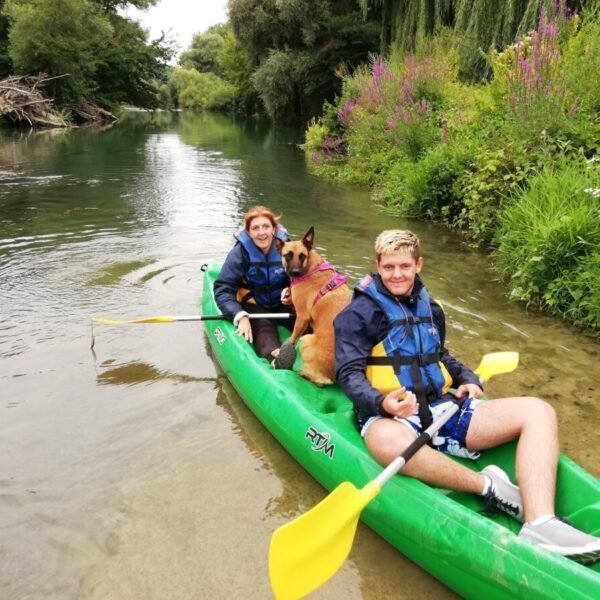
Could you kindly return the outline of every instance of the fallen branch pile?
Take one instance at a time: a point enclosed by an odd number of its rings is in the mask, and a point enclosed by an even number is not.
[[[74,120],[78,122],[95,122],[116,121],[117,119],[112,113],[107,110],[102,108],[94,102],[89,100],[85,100],[76,105],[70,105],[69,108],[73,115]]]
[[[14,122],[26,122],[33,126],[67,127],[68,125],[63,116],[54,108],[52,99],[45,97],[41,90],[42,85],[50,79],[44,73],[37,76],[10,76],[0,82],[0,115],[6,117]]]
[[[10,76],[0,82],[0,117],[6,117],[14,123],[27,123],[32,126],[59,127],[68,127],[76,123],[89,122],[96,123],[116,120],[115,116],[92,101],[85,100],[77,104],[65,107],[60,111],[55,107],[53,99],[45,96],[42,90],[45,83],[51,80],[67,76],[49,77],[42,73],[37,76]]]

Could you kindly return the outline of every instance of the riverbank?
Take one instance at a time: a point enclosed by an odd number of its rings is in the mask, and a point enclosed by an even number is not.
[[[463,234],[471,245],[485,247],[493,254],[497,276],[506,282],[509,297],[556,315],[597,335],[600,331],[600,164],[597,157],[600,146],[600,83],[588,75],[600,69],[600,12],[584,13],[582,17],[565,11],[541,15],[537,29],[500,53],[488,56],[495,76],[491,82],[472,85],[459,79],[457,44],[451,33],[441,33],[409,55],[395,53],[387,60],[375,57],[370,64],[344,78],[342,96],[306,129],[305,148],[315,174],[338,181],[372,186],[372,199],[393,209],[400,215],[440,221]]]

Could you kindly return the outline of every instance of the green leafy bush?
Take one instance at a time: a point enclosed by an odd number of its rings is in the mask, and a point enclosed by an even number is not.
[[[600,250],[595,250],[589,255],[582,258],[574,271],[565,273],[558,279],[552,282],[549,286],[543,297],[545,305],[550,311],[561,316],[578,325],[593,329],[600,330]]]
[[[600,245],[600,171],[597,164],[565,159],[561,164],[545,168],[531,180],[529,188],[515,195],[514,202],[502,215],[495,238],[498,245],[496,255],[498,268],[509,280],[512,298],[523,300],[580,323],[600,327],[598,316],[598,304],[591,306],[592,298],[597,297],[598,271],[598,249]],[[595,266],[597,271],[588,271]]]
[[[305,138],[304,149],[311,152],[321,150],[325,139],[330,136],[330,132],[326,125],[319,119],[312,119],[309,124],[305,134]]]
[[[434,148],[414,165],[407,161],[397,163],[391,168],[377,197],[396,207],[403,215],[424,217],[435,220],[442,219],[450,220],[456,216],[462,205],[455,191],[455,184],[469,166],[473,156],[468,148],[459,146],[441,145]]]
[[[465,230],[476,246],[492,242],[502,210],[511,203],[511,193],[527,187],[529,178],[535,175],[543,162],[541,150],[526,146],[514,140],[500,138],[491,146],[480,147],[470,168],[460,177],[455,188],[463,206],[453,220],[453,227]]]
[[[598,87],[598,77],[590,74],[600,73],[600,5],[588,7],[584,13],[580,30],[569,41],[565,49],[564,58],[567,85],[573,96],[577,98],[579,110],[592,115],[600,113],[600,95]]]

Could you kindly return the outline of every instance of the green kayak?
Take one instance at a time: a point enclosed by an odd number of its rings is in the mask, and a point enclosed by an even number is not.
[[[394,477],[362,512],[361,519],[402,553],[465,598],[584,599],[600,599],[600,563],[587,567],[546,551],[518,538],[519,523],[507,516],[486,517],[480,514],[483,504],[480,497],[433,488],[416,480],[399,475]],[[230,321],[205,321],[205,329],[215,356],[227,376],[247,405],[270,432],[297,461],[329,491],[346,480],[361,488],[383,470],[368,453],[356,429],[351,402],[337,386],[319,388],[293,371],[275,371],[262,359],[258,358],[249,344],[236,335]],[[557,514],[567,518],[580,529],[596,535],[600,535],[600,482],[565,456],[560,456],[556,502]],[[489,464],[499,465],[514,479],[514,443],[486,451],[478,461],[462,461],[469,467],[479,471]],[[206,269],[202,297],[202,315],[220,314],[211,289],[221,267],[212,265]]]

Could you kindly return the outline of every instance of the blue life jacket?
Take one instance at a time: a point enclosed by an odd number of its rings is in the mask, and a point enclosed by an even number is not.
[[[247,253],[248,259],[248,267],[246,271],[244,285],[250,289],[240,301],[245,302],[252,298],[258,304],[271,308],[279,307],[281,303],[281,291],[289,285],[289,279],[286,273],[279,253],[275,247],[275,243],[271,244],[268,255],[264,254],[262,250],[255,245],[247,231],[243,228],[235,236]],[[290,240],[284,227],[277,225],[274,236],[285,242]]]
[[[424,429],[431,424],[431,413],[427,404],[441,398],[451,383],[451,378],[444,366],[440,362],[441,339],[431,310],[429,293],[424,285],[415,298],[416,302],[412,307],[380,292],[370,275],[362,279],[356,287],[357,292],[364,293],[374,300],[386,315],[389,329],[385,338],[374,347],[371,355],[367,360],[367,377],[374,387],[386,394],[402,386],[414,392],[419,403],[419,416]]]

